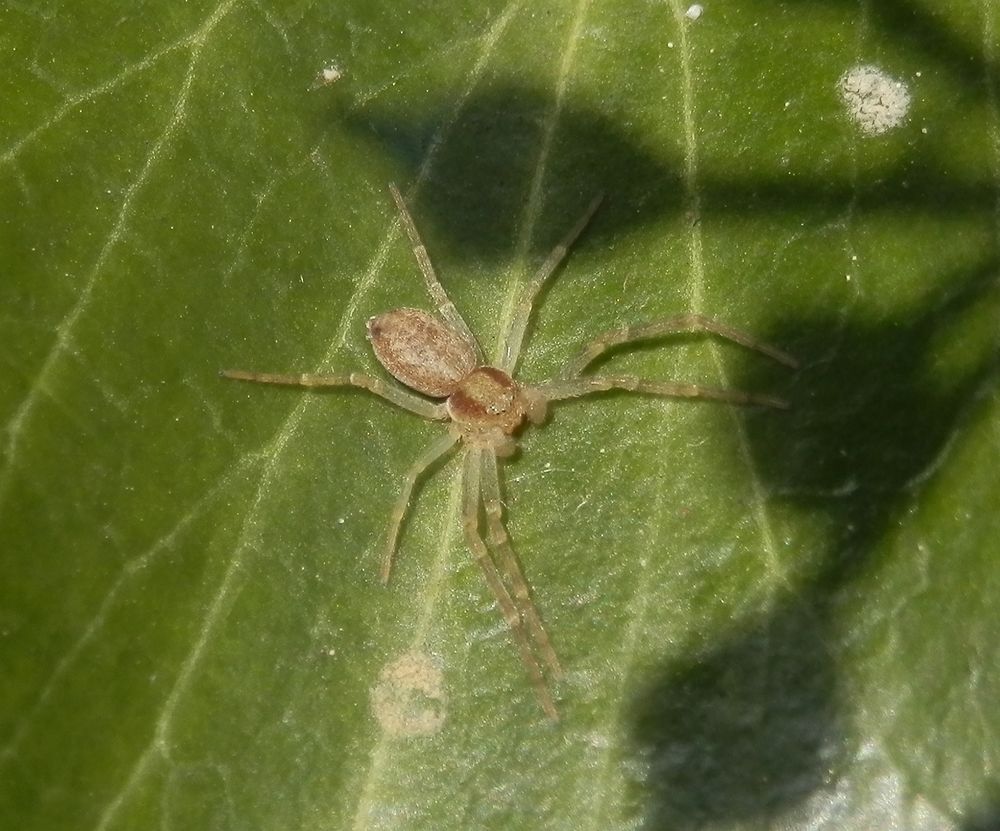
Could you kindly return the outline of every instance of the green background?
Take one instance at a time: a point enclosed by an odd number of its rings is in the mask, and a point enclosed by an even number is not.
[[[895,828],[985,830],[1000,824],[1000,626],[994,601],[1000,591],[1000,397],[997,393],[1000,239],[1000,9],[995,2],[744,0],[710,3],[694,22],[678,0],[545,3],[201,2],[95,3],[8,2],[0,17],[0,826],[33,829]],[[677,337],[611,355],[606,368],[784,395],[793,407],[784,413],[613,394],[559,405],[504,469],[511,533],[568,675],[556,687],[563,721],[547,722],[458,528],[458,465],[442,465],[416,498],[391,586],[377,584],[379,544],[405,469],[441,430],[355,390],[312,394],[222,381],[219,369],[380,372],[363,335],[367,317],[397,306],[430,307],[386,187],[404,188],[444,284],[490,352],[526,277],[598,191],[607,202],[541,300],[519,377],[549,378],[590,334],[689,310],[716,317],[796,354],[799,372],[704,337]],[[385,666],[410,653],[441,670],[441,688],[402,716],[431,713],[435,731],[406,738],[376,719],[371,700]],[[908,119],[882,136],[868,136],[848,117],[837,86],[844,71],[875,64],[910,90]],[[313,79],[333,63],[344,77],[325,87]]]

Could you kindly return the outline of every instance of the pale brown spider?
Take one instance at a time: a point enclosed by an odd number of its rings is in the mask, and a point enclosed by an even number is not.
[[[625,375],[580,376],[582,371],[606,350],[617,345],[683,331],[709,332],[753,349],[793,368],[797,365],[792,356],[701,315],[685,314],[637,326],[624,326],[601,335],[585,345],[554,379],[528,386],[512,378],[538,292],[592,218],[602,199],[596,197],[583,215],[528,282],[505,335],[499,368],[485,364],[481,348],[438,280],[412,218],[396,186],[389,185],[431,298],[441,317],[416,309],[397,309],[369,319],[366,332],[377,359],[388,372],[423,398],[373,377],[355,373],[335,375],[261,373],[233,370],[221,373],[229,379],[306,387],[359,386],[410,412],[430,420],[450,422],[448,432],[427,448],[411,467],[391,515],[380,571],[382,582],[387,584],[403,520],[417,479],[430,466],[460,442],[464,445],[462,518],[465,538],[512,633],[544,713],[554,720],[559,717],[542,665],[555,677],[562,669],[533,601],[504,524],[497,458],[510,456],[518,447],[514,435],[527,420],[536,425],[545,419],[548,403],[614,389],[674,397],[713,399],[734,404],[785,407],[785,402],[773,397],[683,383],[651,381]],[[485,538],[480,529],[481,506],[487,523]]]

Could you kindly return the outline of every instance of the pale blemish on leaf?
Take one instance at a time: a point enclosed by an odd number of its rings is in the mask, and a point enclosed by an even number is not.
[[[856,66],[844,73],[839,80],[841,98],[849,116],[866,135],[881,135],[905,122],[911,99],[909,91],[905,84],[893,78],[875,65]]]
[[[425,653],[409,652],[384,667],[372,696],[373,711],[381,727],[392,736],[407,737],[432,735],[440,730],[445,720],[447,699],[443,681],[443,674],[437,663]]]
[[[312,87],[314,89],[333,85],[343,77],[343,71],[336,63],[331,63],[320,70],[315,77]]]

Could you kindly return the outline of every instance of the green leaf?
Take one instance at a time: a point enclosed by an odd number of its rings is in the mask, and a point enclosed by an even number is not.
[[[1000,397],[997,393],[1000,238],[999,12],[990,3],[873,2],[709,2],[696,20],[685,3],[431,4],[191,2],[180,4],[10,4],[3,10],[0,145],[0,449],[0,826],[19,829],[254,828],[829,828],[988,829],[1000,818],[1000,625],[992,602],[1000,590]],[[548,423],[524,431],[520,454],[502,464],[510,533],[567,674],[554,685],[562,720],[544,718],[510,635],[461,536],[459,462],[439,464],[411,504],[392,584],[376,579],[388,516],[411,462],[443,431],[356,389],[314,393],[224,381],[219,370],[383,372],[365,341],[365,320],[387,308],[431,308],[386,185],[403,188],[443,284],[492,357],[528,277],[599,191],[607,201],[539,300],[518,378],[549,379],[585,340],[608,329],[691,311],[715,317],[798,356],[798,372],[704,335],[671,337],[614,352],[594,369],[741,389],[788,398],[788,412],[614,394],[554,405]]]

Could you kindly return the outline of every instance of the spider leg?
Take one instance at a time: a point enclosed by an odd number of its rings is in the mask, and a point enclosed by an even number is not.
[[[475,559],[480,566],[489,587],[513,635],[541,706],[548,717],[554,720],[558,719],[558,712],[528,638],[524,630],[522,618],[502,581],[479,530],[481,449],[469,448],[466,453],[463,475],[464,492],[463,505],[463,527],[468,545]]]
[[[621,390],[669,397],[707,399],[741,405],[770,407],[787,410],[787,402],[777,397],[685,383],[651,381],[631,376],[604,377],[600,376],[589,376],[573,379],[556,379],[533,387],[549,401],[581,397],[595,393],[613,390]]]
[[[433,403],[386,383],[380,379],[357,373],[334,375],[304,374],[281,374],[252,372],[239,370],[225,370],[220,373],[225,378],[259,383],[314,388],[348,386],[363,388],[401,408],[429,420],[439,421],[448,419],[446,406],[442,403]]]
[[[380,578],[383,585],[388,583],[402,523],[411,498],[413,489],[417,481],[427,468],[453,448],[460,436],[449,432],[437,440],[420,455],[406,474],[403,487],[398,497],[391,514],[380,571]]]
[[[510,542],[503,518],[497,459],[495,453],[487,450],[482,453],[482,495],[488,527],[488,543],[497,554],[500,567],[505,573],[513,589],[513,598],[541,655],[554,674],[561,675],[562,669],[531,597],[529,587]]]
[[[442,317],[456,329],[475,349],[477,356],[481,357],[482,353],[476,340],[464,319],[448,296],[437,277],[429,256],[411,215],[400,192],[394,183],[390,183],[389,188],[400,213],[402,223],[410,241],[414,255],[424,278],[425,284]]]
[[[637,326],[625,326],[605,332],[585,345],[568,363],[560,374],[561,378],[571,378],[579,375],[590,363],[607,350],[618,345],[680,332],[709,332],[763,354],[791,368],[798,368],[798,362],[785,352],[755,339],[746,333],[702,315],[689,313]]]
[[[549,276],[553,273],[565,257],[570,248],[586,227],[603,200],[603,194],[595,197],[583,215],[557,246],[552,251],[527,284],[522,294],[503,344],[500,360],[500,368],[512,374],[517,363],[536,297]]]

